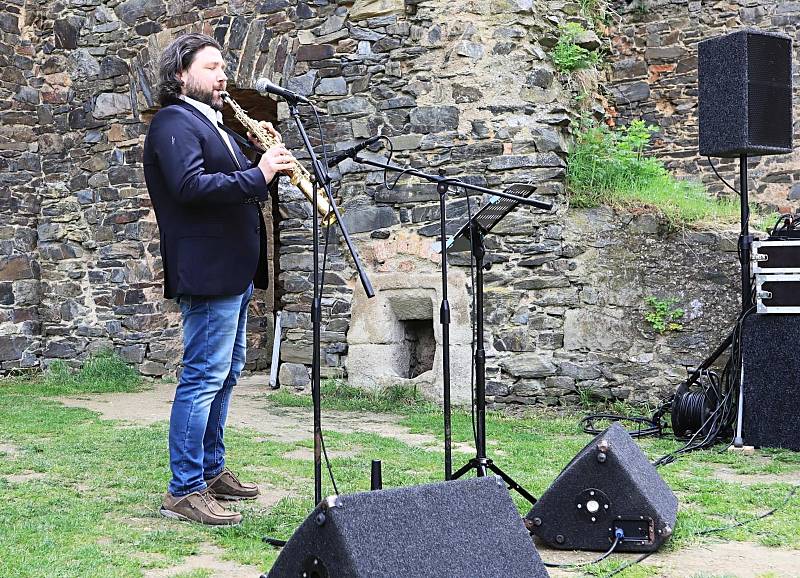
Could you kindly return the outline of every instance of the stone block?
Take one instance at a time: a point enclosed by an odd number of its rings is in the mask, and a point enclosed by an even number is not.
[[[343,77],[339,76],[340,77],[326,78],[321,79],[314,92],[319,95],[330,96],[340,96],[347,95],[348,91],[347,84]]]
[[[138,368],[140,373],[143,375],[150,376],[160,377],[166,374],[168,370],[164,364],[148,360],[140,364]]]
[[[435,106],[433,107],[420,107],[411,111],[410,116],[410,128],[411,132],[425,134],[453,130],[457,130],[459,122],[459,111],[457,107],[451,106]]]
[[[15,256],[0,257],[0,281],[16,281],[22,279],[33,279],[39,276],[39,268],[37,262],[25,255],[13,255]]]
[[[298,50],[296,55],[296,59],[298,62],[309,61],[315,61],[324,60],[333,57],[335,50],[332,45],[324,44],[318,45],[301,45]]]
[[[342,217],[342,219],[349,231],[353,234],[391,227],[399,223],[399,218],[396,211],[389,207],[380,207],[365,206],[359,207],[348,208]]]
[[[618,104],[628,104],[647,100],[650,96],[650,88],[649,83],[642,81],[623,84],[619,84],[611,87],[611,93]]]
[[[53,25],[53,29],[56,48],[67,49],[76,49],[78,46],[78,37],[83,18],[70,17],[65,19],[57,19]],[[8,21],[7,14],[4,20]],[[19,34],[19,30],[15,33]]]
[[[0,335],[0,362],[19,360],[23,355],[26,349],[32,342],[31,338],[20,336],[6,336]]]
[[[463,40],[456,45],[456,54],[475,60],[479,60],[483,57],[485,50],[484,46],[479,43]]]
[[[602,376],[602,372],[600,367],[596,365],[579,364],[568,361],[563,361],[558,364],[558,374],[566,376],[578,380],[596,380]]]
[[[72,338],[65,338],[63,339],[53,339],[47,342],[43,352],[43,357],[50,358],[75,359],[85,347],[85,343],[80,342]]]
[[[278,379],[279,384],[284,387],[289,387],[304,388],[311,385],[310,373],[308,368],[304,364],[294,363],[282,363],[279,370]]]
[[[93,114],[95,118],[106,118],[121,114],[126,114],[132,110],[129,94],[109,93],[101,93],[97,98],[95,104]]]
[[[12,283],[0,283],[0,305],[10,305],[14,304],[15,299],[14,294],[13,287]]]
[[[146,347],[144,344],[136,344],[134,345],[124,346],[120,348],[118,353],[121,359],[129,363],[140,364],[144,359]]]
[[[317,70],[313,69],[304,74],[290,78],[288,82],[288,89],[303,96],[308,96],[314,93],[314,85],[317,75]]]
[[[556,167],[563,167],[565,163],[558,155],[552,152],[524,155],[502,155],[492,158],[488,166],[489,170],[509,170],[523,168]]]
[[[328,112],[333,115],[356,114],[364,114],[374,112],[375,108],[366,98],[360,97],[352,97],[335,101],[328,104]]]
[[[512,356],[502,360],[499,365],[506,372],[515,377],[522,378],[535,378],[552,376],[556,375],[557,367],[551,359],[538,354],[530,353]]]
[[[403,14],[405,11],[405,4],[404,0],[356,0],[349,12],[349,20],[353,22],[395,14]]]
[[[145,16],[150,20],[157,20],[166,13],[166,6],[164,0],[127,0],[116,6],[115,11],[117,16],[127,24],[131,26],[135,24],[137,20]]]
[[[571,309],[565,312],[564,331],[564,347],[568,350],[623,352],[629,350],[632,345],[631,336],[636,334],[632,319],[619,319],[599,310],[585,310]]]
[[[630,59],[626,59],[613,63],[612,68],[612,75],[614,80],[631,80],[639,78],[646,78],[648,74],[648,70],[646,62],[639,59],[632,58]]]
[[[281,342],[280,353],[280,358],[283,362],[306,363],[311,363],[312,359],[312,345],[306,342],[285,340]]]

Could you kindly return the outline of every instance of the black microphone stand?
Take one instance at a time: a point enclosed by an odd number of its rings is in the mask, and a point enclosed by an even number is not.
[[[447,296],[447,279],[448,281],[446,246],[446,209],[445,200],[451,185],[516,201],[520,203],[548,210],[552,208],[550,204],[462,182],[457,179],[446,177],[442,169],[436,176],[409,168],[360,157],[355,151],[350,157],[355,162],[419,177],[436,184],[439,195],[440,223],[440,252],[442,256],[442,299],[440,309],[440,322],[442,326],[443,401],[444,439],[444,480],[453,479],[452,468],[451,390],[450,383],[449,340],[450,308]],[[480,469],[478,475],[483,475]]]
[[[329,203],[352,257],[366,295],[371,299],[374,295],[374,290],[343,222],[330,188],[330,179],[324,165],[319,161],[305,129],[298,108],[299,100],[282,95],[288,104],[290,114],[293,119],[310,158],[315,177],[313,207],[313,225],[312,229],[313,241],[313,294],[311,314],[313,336],[312,355],[312,394],[313,416],[314,458],[314,507],[322,501],[322,480],[321,457],[322,451],[320,355],[321,341],[321,292],[319,274],[319,223],[317,187],[321,185],[326,193]],[[284,546],[286,541],[265,537],[264,541],[275,546]]]
[[[326,193],[329,203],[352,257],[366,295],[369,299],[374,296],[374,291],[347,230],[341,219],[341,215],[336,204],[330,188],[330,179],[326,169],[316,155],[300,116],[297,100],[285,98],[289,106],[290,114],[294,120],[304,144],[309,154],[316,181],[313,205],[313,293],[311,316],[313,332],[312,375],[312,398],[314,417],[314,477],[315,481],[314,498],[314,507],[322,501],[321,476],[321,458],[322,436],[321,430],[320,365],[321,330],[321,296],[319,274],[319,224],[317,187],[321,185]]]

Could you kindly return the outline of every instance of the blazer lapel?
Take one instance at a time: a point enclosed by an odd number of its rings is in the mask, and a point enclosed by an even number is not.
[[[223,138],[217,127],[212,124],[209,119],[193,106],[192,105],[181,100],[177,102],[177,104],[188,110],[204,123],[205,125],[209,127],[219,140],[222,147],[225,149],[234,165],[237,170],[241,168],[240,163],[232,154],[231,149],[223,139]]]

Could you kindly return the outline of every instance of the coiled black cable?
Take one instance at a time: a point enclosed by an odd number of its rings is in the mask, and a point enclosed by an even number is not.
[[[709,407],[709,400],[705,391],[694,391],[683,393],[676,395],[672,403],[672,428],[676,437],[681,438],[688,438],[703,428],[703,424],[706,422],[711,411]]]

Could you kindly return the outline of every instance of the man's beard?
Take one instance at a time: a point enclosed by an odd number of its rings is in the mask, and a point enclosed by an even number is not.
[[[213,91],[207,90],[195,83],[192,77],[189,77],[186,82],[185,87],[185,96],[203,103],[218,111],[222,111],[223,107],[223,102],[221,98],[214,99]]]

